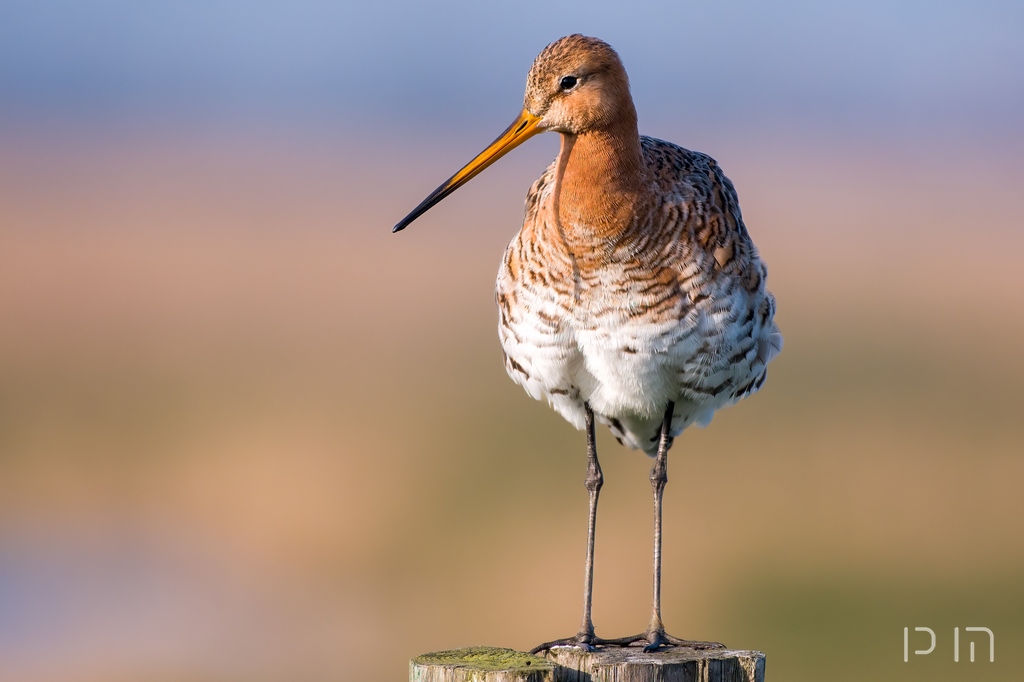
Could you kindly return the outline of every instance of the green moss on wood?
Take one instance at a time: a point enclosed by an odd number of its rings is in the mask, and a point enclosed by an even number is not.
[[[416,665],[452,665],[476,669],[483,671],[516,670],[528,671],[533,670],[553,670],[552,664],[543,658],[534,655],[505,648],[487,647],[470,647],[461,649],[428,653],[416,657],[411,661]]]

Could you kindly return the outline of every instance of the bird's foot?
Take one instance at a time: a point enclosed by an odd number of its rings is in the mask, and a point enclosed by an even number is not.
[[[722,643],[680,639],[667,634],[663,628],[654,628],[637,635],[609,640],[603,640],[602,644],[606,646],[615,646],[626,647],[643,645],[644,652],[652,652],[664,647],[680,647],[701,650],[710,650],[727,648]]]
[[[530,654],[536,654],[547,651],[555,647],[571,647],[580,649],[584,651],[593,651],[595,647],[605,645],[607,641],[594,635],[593,631],[582,630],[575,636],[543,643],[531,649]]]
[[[546,642],[531,649],[530,653],[535,654],[547,651],[555,647],[572,647],[587,651],[592,651],[599,647],[622,647],[643,646],[643,651],[652,652],[664,647],[678,647],[705,650],[724,649],[726,645],[716,642],[712,642],[680,639],[667,634],[663,628],[657,628],[637,635],[612,639],[605,639],[597,637],[592,633],[582,632],[573,637]]]

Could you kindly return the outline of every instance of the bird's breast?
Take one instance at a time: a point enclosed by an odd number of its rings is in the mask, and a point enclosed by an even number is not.
[[[528,193],[525,224],[507,248],[498,276],[499,333],[509,375],[535,398],[545,399],[578,429],[584,427],[585,401],[625,444],[652,452],[666,404],[674,401],[673,433],[694,423],[706,425],[715,411],[757,391],[764,381],[767,363],[781,350],[781,336],[774,322],[774,299],[765,287],[765,270],[742,223],[732,186],[709,157],[644,137],[644,148],[651,174],[659,179],[655,201],[610,235],[586,224],[566,223],[555,209],[557,178],[553,164]]]
[[[582,415],[582,401],[587,401],[597,413],[613,415],[657,415],[674,395],[678,381],[674,368],[678,363],[679,353],[687,351],[687,320],[693,306],[686,291],[678,286],[678,273],[669,267],[642,267],[634,261],[610,261],[597,268],[588,267],[556,245],[529,243],[521,233],[508,247],[498,278],[499,332],[509,374],[536,398],[547,398],[559,411]],[[558,409],[560,403],[573,403],[571,408]],[[689,326],[697,326],[697,315],[693,315]]]

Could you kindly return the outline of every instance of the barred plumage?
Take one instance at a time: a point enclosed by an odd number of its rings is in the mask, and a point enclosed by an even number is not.
[[[744,226],[735,190],[712,157],[639,134],[626,73],[614,49],[599,40],[574,34],[550,44],[535,60],[528,77],[523,111],[514,123],[482,153],[432,193],[394,228],[398,231],[524,140],[542,131],[561,133],[561,152],[528,192],[524,225],[505,250],[496,285],[500,339],[507,373],[535,399],[544,399],[574,426],[587,431],[588,461],[586,484],[590,499],[583,622],[578,635],[536,647],[646,644],[647,650],[682,645],[708,648],[722,645],[677,639],[666,634],[660,615],[662,494],[667,480],[667,455],[673,439],[691,424],[707,425],[716,411],[757,391],[765,381],[767,364],[782,348],[782,337],[774,322],[775,300],[766,288],[766,270]],[[606,424],[620,442],[656,457],[651,475],[655,506],[654,592],[651,624],[641,635],[611,640],[597,638],[591,620],[594,542],[598,494],[603,483],[594,434],[594,420]]]
[[[715,411],[755,392],[764,381],[767,364],[782,347],[781,335],[773,321],[774,299],[765,287],[765,269],[745,228],[732,185],[712,158],[654,138],[640,137],[643,156],[656,199],[649,221],[639,222],[634,233],[604,245],[601,258],[578,258],[562,237],[552,207],[557,159],[528,192],[525,225],[507,247],[497,278],[499,333],[508,374],[534,398],[545,399],[576,428],[584,429],[586,400],[599,421],[608,425],[620,442],[654,456],[665,403],[676,402],[671,435],[676,436],[691,424],[707,425]]]

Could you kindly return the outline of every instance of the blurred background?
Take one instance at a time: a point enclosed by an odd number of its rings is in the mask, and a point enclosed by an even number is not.
[[[497,339],[492,284],[504,246],[519,227],[525,191],[558,150],[556,135],[532,140],[397,236],[390,226],[501,131],[519,111],[526,72],[542,46],[571,31],[600,36],[617,48],[630,73],[642,131],[716,156],[738,189],[747,225],[769,266],[786,345],[761,393],[676,440],[666,495],[664,615],[670,633],[766,651],[769,680],[1017,680],[1024,647],[1024,358],[1024,239],[1020,203],[1024,181],[1024,6],[1013,2],[713,3],[553,2],[531,7],[450,1],[353,3],[10,0],[0,5],[0,678],[7,680],[400,680],[414,654],[475,644],[527,648],[578,629],[586,529],[585,438],[505,377]],[[598,534],[594,615],[599,634],[618,637],[646,627],[650,588],[651,505],[647,459],[599,432],[605,479]],[[967,661],[965,626],[988,626],[996,635],[996,661]],[[903,627],[914,650],[927,647],[926,626],[937,632],[936,652],[903,662]],[[953,627],[961,627],[960,663],[953,663]]]

